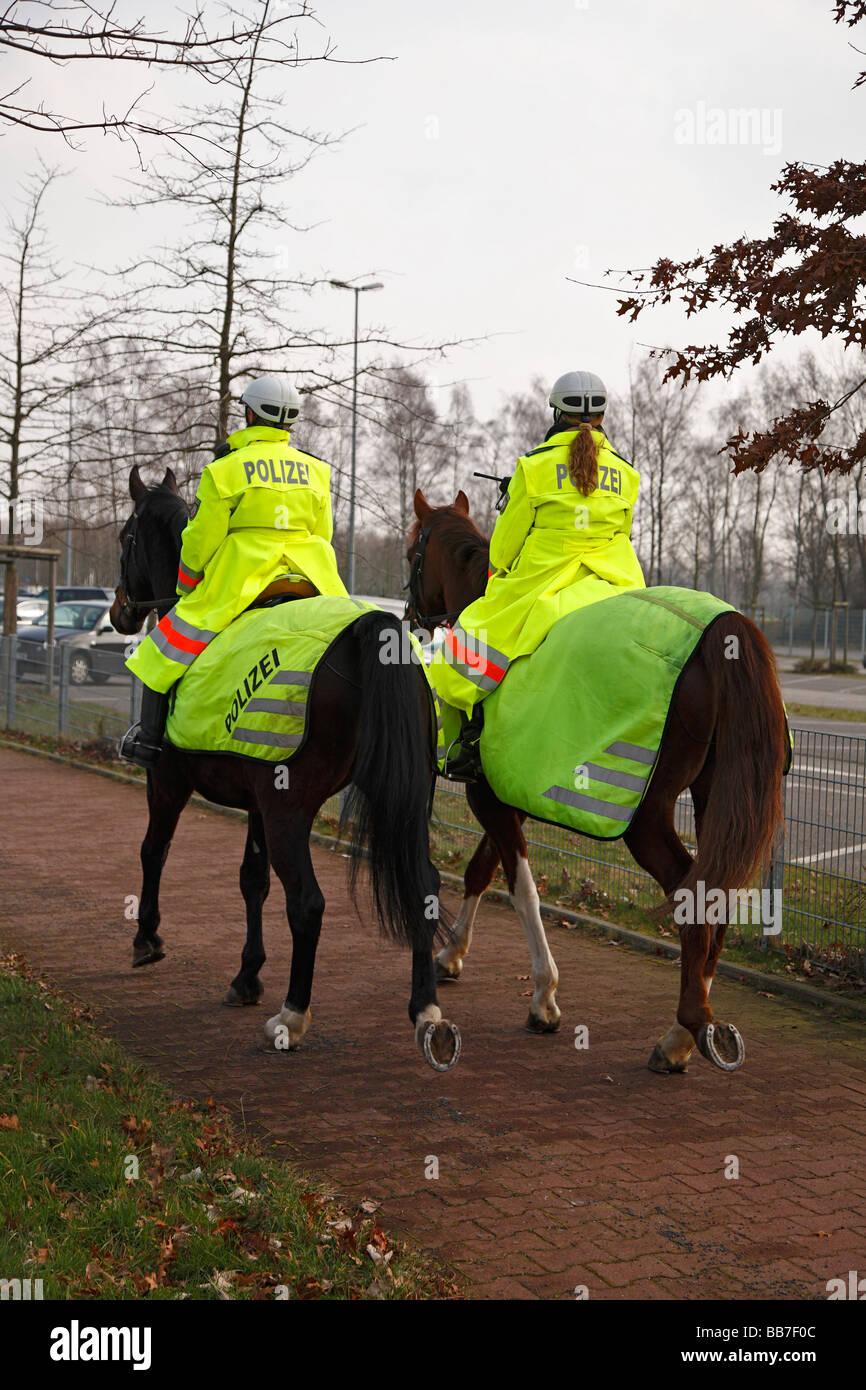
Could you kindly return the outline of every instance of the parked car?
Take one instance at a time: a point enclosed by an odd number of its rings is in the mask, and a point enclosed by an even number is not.
[[[55,603],[83,600],[101,601],[105,599],[113,603],[116,590],[101,586],[57,586],[55,590]],[[49,588],[42,588],[36,597],[47,601],[49,597]]]
[[[25,595],[19,596],[16,608],[18,625],[31,624],[36,621],[47,611],[48,603],[47,599],[40,599]],[[4,598],[0,594],[0,626],[2,623],[4,608]]]
[[[404,616],[406,604],[405,600],[377,596],[359,595],[352,596],[360,601],[369,603],[381,608],[402,620]],[[442,645],[445,639],[445,628],[437,627],[430,636],[430,640],[421,644],[422,655],[425,665],[430,665],[435,654]]]
[[[89,680],[102,685],[113,675],[123,674],[126,657],[142,638],[142,634],[126,636],[115,631],[109,620],[110,604],[90,600],[57,604],[55,611],[55,643],[71,648],[69,674],[72,684],[80,685]],[[18,631],[18,678],[29,673],[45,674],[46,664],[47,613],[35,623]]]

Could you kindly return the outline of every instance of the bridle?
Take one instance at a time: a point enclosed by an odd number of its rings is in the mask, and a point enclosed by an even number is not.
[[[403,590],[408,592],[403,620],[413,621],[425,629],[432,632],[435,627],[441,625],[452,625],[460,614],[460,609],[450,613],[428,614],[421,611],[420,600],[424,557],[432,526],[428,525],[426,529],[419,529],[415,552],[412,559],[409,579]]]
[[[140,503],[136,507],[121,536],[120,582],[116,590],[120,612],[129,615],[137,612],[163,609],[167,611],[177,600],[176,594],[163,598],[150,597],[142,599],[135,599],[130,596],[128,576],[130,561],[136,551],[138,526],[140,519]]]

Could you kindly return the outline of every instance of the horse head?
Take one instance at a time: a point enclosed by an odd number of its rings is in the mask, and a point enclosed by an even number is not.
[[[414,495],[415,523],[409,538],[407,557],[410,568],[406,616],[412,624],[430,630],[438,625],[452,623],[464,607],[482,592],[486,583],[489,546],[469,515],[469,502],[465,492],[459,491],[453,503],[440,507],[431,507],[420,488]]]
[[[110,612],[110,620],[115,630],[127,636],[139,632],[148,613],[152,608],[163,614],[176,602],[176,584],[182,531],[188,517],[188,508],[179,493],[174,472],[168,467],[160,484],[148,489],[135,464],[129,475],[129,492],[135,508],[120,532],[120,580]]]

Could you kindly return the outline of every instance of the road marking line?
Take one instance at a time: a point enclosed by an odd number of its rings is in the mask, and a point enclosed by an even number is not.
[[[850,847],[827,851],[813,856],[807,856],[787,861],[794,866],[806,866],[824,861],[830,858],[858,853],[866,848],[866,840]]]

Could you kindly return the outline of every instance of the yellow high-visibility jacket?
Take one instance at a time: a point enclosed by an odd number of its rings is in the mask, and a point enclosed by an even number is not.
[[[559,618],[585,605],[626,590],[646,587],[642,572],[629,536],[639,483],[639,473],[613,449],[602,429],[591,432],[598,447],[598,486],[587,497],[578,491],[568,473],[569,448],[576,431],[562,431],[517,461],[504,509],[497,520],[490,546],[491,573],[484,595],[464,609],[430,669],[439,695],[450,704],[467,712],[498,685],[511,661],[534,651]]]
[[[331,542],[333,532],[329,465],[292,447],[287,430],[255,425],[230,435],[226,452],[203,470],[191,516],[183,534],[178,583],[179,600],[125,664],[153,690],[168,691],[210,641],[252,603],[274,579],[289,575],[306,578],[323,595],[346,596]]]

